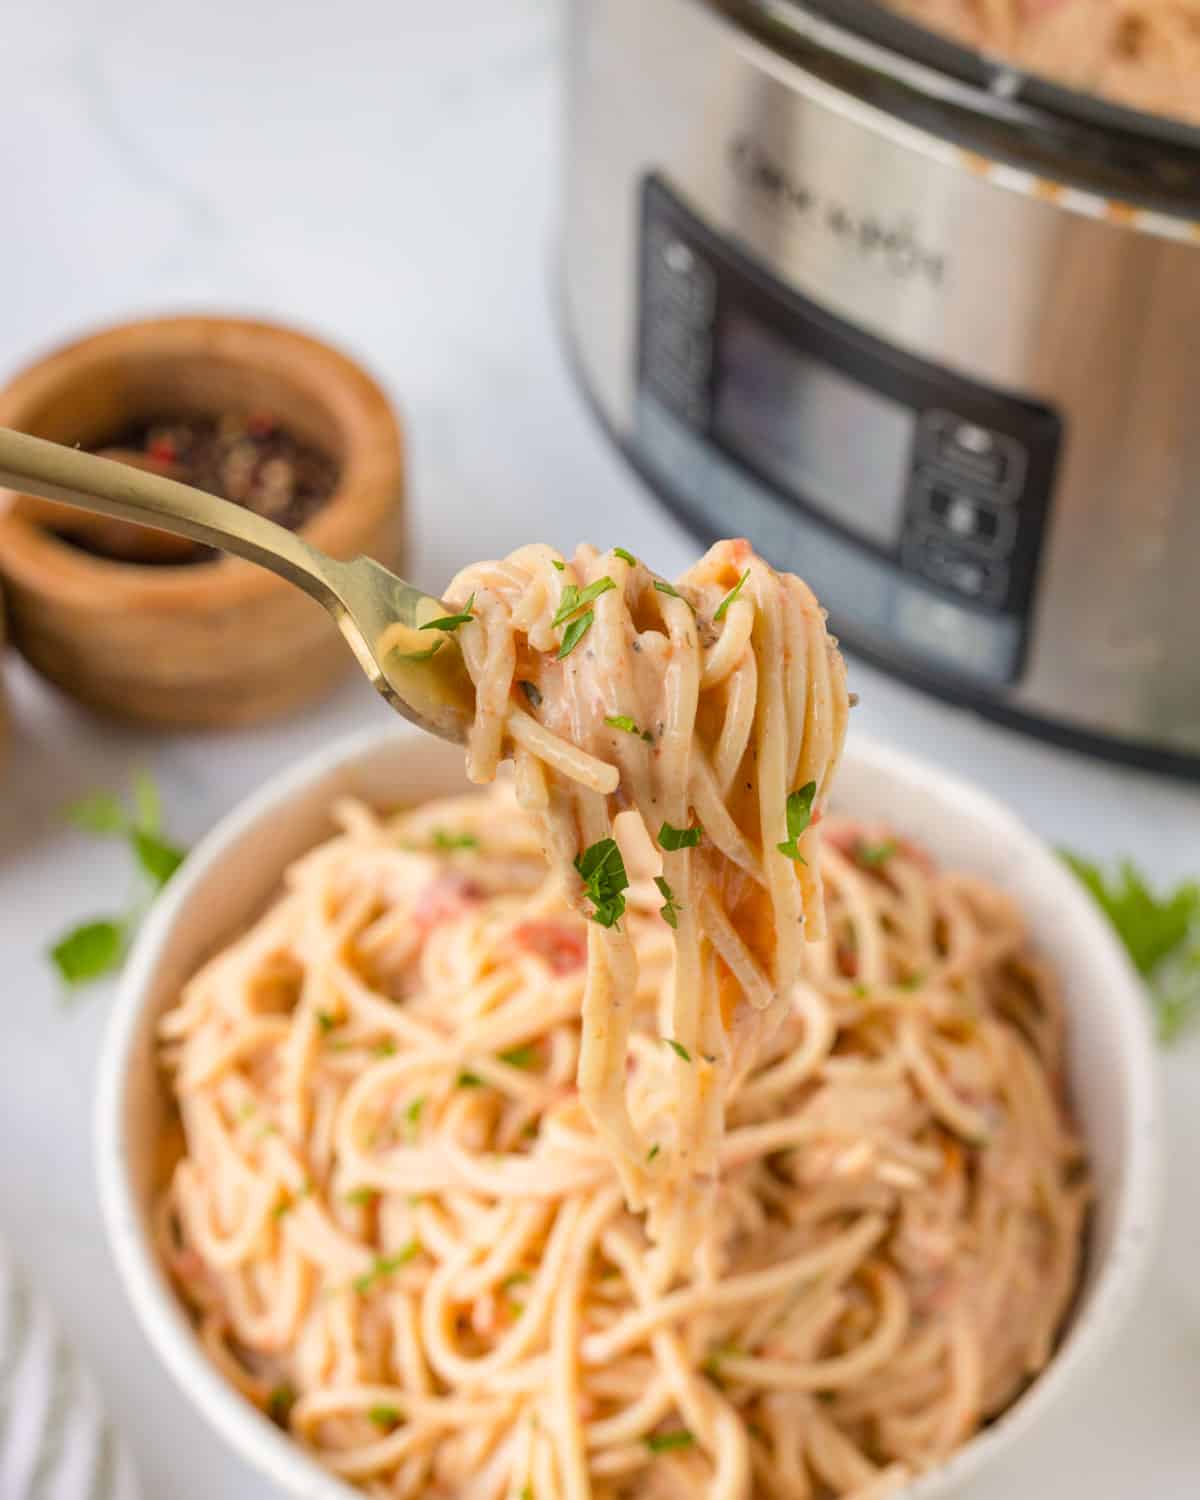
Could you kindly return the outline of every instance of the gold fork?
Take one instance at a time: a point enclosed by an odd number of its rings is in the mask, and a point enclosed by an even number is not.
[[[293,532],[241,506],[148,471],[9,429],[0,428],[0,485],[125,521],[156,527],[232,553],[271,570],[311,595],[330,612],[369,680],[402,716],[444,738],[462,742],[474,711],[474,692],[451,627],[439,629],[434,622],[452,619],[454,611],[365,556],[342,562],[315,548]]]

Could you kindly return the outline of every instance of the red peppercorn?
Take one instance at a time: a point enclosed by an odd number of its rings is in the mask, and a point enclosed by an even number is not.
[[[178,455],[176,445],[172,438],[165,436],[154,439],[149,445],[146,450],[148,457],[158,464],[169,465],[175,461]]]

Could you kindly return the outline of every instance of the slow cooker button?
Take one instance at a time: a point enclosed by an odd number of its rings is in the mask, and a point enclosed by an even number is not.
[[[1007,435],[995,432],[947,411],[935,410],[924,413],[921,419],[922,449],[934,462],[995,492],[997,498],[1014,496],[1019,490],[1024,477],[1025,453],[1021,444]]]
[[[954,539],[984,552],[1005,555],[1010,549],[1016,529],[1016,517],[1011,507],[998,506],[930,473],[923,473],[918,476],[916,494],[917,509],[926,525]]]
[[[1009,574],[1008,565],[999,560],[985,559],[936,535],[918,533],[906,546],[904,559],[907,566],[931,581],[964,597],[979,603],[994,606],[1002,604],[1007,593]]]

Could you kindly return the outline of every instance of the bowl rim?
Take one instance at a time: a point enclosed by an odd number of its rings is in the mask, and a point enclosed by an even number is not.
[[[124,1119],[126,1082],[149,981],[196,886],[238,840],[264,819],[338,770],[372,758],[390,744],[401,758],[422,732],[405,726],[345,736],[270,779],[235,806],[202,840],[156,904],[136,940],[120,983],[101,1051],[94,1119],[95,1161],[103,1223],[123,1286],[144,1335],[183,1393],[241,1458],[291,1496],[308,1500],[352,1500],[363,1493],[331,1474],[238,1393],[207,1358],[142,1229],[142,1212],[128,1171]],[[936,1500],[964,1483],[1041,1419],[1106,1348],[1133,1305],[1154,1248],[1164,1186],[1159,1069],[1141,983],[1110,926],[1081,886],[1042,839],[996,798],[931,763],[857,734],[847,746],[846,759],[880,775],[935,788],[948,817],[965,818],[1000,831],[1042,866],[1066,924],[1100,955],[1111,974],[1110,1007],[1129,1088],[1129,1119],[1122,1146],[1125,1171],[1115,1208],[1112,1243],[1090,1289],[1087,1305],[1048,1364],[1013,1406],[939,1465],[897,1492],[895,1500]]]
[[[181,363],[213,358],[254,370],[280,372],[324,406],[345,445],[337,486],[297,534],[334,555],[350,556],[404,501],[405,455],[400,419],[377,379],[344,350],[291,325],[250,317],[198,313],[145,318],[111,324],[33,357],[0,390],[0,423],[27,431],[53,390],[87,379],[90,371],[152,354]],[[20,490],[0,486],[0,568],[25,590],[111,612],[114,590],[128,606],[207,611],[281,593],[288,585],[274,574],[240,557],[222,556],[198,570],[194,565],[145,564],[98,556],[66,543],[17,511]]]

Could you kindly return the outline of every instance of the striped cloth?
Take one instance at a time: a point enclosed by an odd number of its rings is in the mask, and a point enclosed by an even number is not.
[[[106,1419],[94,1383],[62,1336],[48,1305],[9,1256],[0,1241],[0,1500],[139,1500],[140,1493],[128,1451]]]

